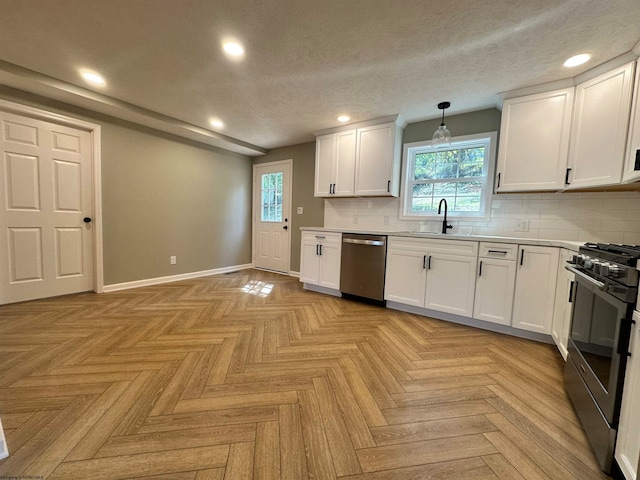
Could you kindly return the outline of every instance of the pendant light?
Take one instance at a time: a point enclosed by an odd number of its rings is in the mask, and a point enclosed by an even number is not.
[[[438,104],[438,109],[442,109],[442,121],[440,125],[433,135],[432,146],[445,146],[451,143],[451,133],[444,123],[444,119],[445,109],[449,108],[451,104],[447,101],[448,102],[442,102]]]

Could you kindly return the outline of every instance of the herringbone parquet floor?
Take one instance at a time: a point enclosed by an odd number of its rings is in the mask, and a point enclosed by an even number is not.
[[[175,479],[403,479],[602,479],[600,472],[562,386],[561,360],[554,347],[435,320],[304,291],[297,279],[249,269],[242,272],[100,295],[83,294],[0,307],[0,412],[11,456],[0,463],[0,478],[19,475],[56,479],[170,478]]]

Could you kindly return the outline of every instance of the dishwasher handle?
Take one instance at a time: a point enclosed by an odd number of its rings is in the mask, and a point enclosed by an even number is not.
[[[376,240],[364,240],[360,239],[344,238],[343,243],[357,244],[360,245],[380,246],[384,246],[385,242],[384,241]]]

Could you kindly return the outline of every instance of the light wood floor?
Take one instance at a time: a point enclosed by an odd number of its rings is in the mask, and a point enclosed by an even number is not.
[[[555,347],[304,291],[297,279],[251,270],[236,273],[100,295],[82,294],[0,307],[0,412],[11,456],[0,463],[0,477],[26,475],[55,479],[169,478],[174,479],[404,479],[603,479],[562,385],[562,361]]]

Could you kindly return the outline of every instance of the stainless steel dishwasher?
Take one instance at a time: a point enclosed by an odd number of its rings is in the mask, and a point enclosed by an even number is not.
[[[379,235],[359,234],[350,234],[342,234],[342,243],[340,289],[343,294],[352,295],[363,298],[384,302],[384,289],[386,258],[387,237]]]

